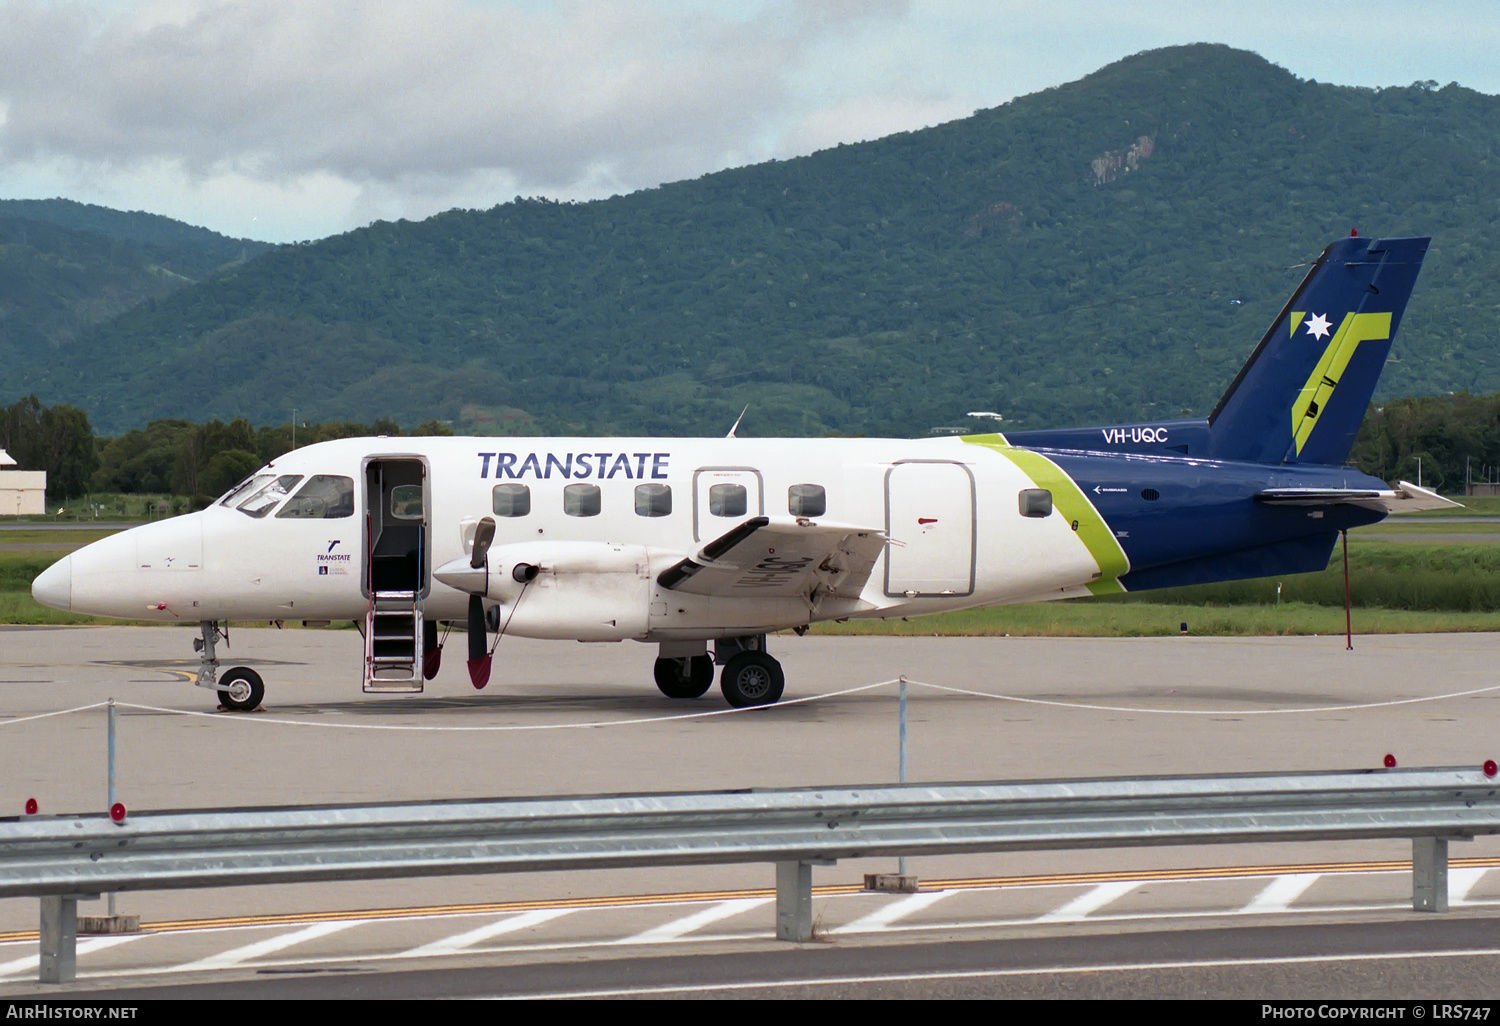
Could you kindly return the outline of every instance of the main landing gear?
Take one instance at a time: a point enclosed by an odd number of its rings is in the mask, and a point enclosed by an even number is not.
[[[221,628],[217,621],[203,621],[200,626],[201,636],[194,640],[194,648],[200,655],[200,665],[196,685],[216,691],[221,708],[235,712],[250,712],[260,707],[264,694],[264,682],[257,672],[247,667],[234,667],[225,672],[221,679],[217,675],[219,663],[216,657],[215,646],[220,639],[229,644],[228,627]]]
[[[706,643],[663,643],[653,673],[659,690],[669,698],[697,698],[705,694],[712,685],[715,661],[724,664],[720,679],[721,693],[731,706],[738,708],[775,704],[784,693],[784,674],[778,661],[765,652],[765,634],[716,640],[714,657],[707,654]]]

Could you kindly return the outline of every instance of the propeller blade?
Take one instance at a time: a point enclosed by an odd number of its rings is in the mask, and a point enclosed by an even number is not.
[[[440,648],[432,648],[423,652],[422,673],[425,680],[432,680],[440,670],[442,652]]]
[[[471,595],[468,604],[468,620],[467,624],[468,652],[470,664],[486,655],[488,650],[483,602],[478,595]]]
[[[483,689],[489,681],[491,669],[491,657],[487,654],[480,659],[468,661],[468,668],[473,686],[477,689]]]
[[[496,521],[490,517],[484,517],[476,526],[470,564],[473,569],[480,569],[484,567],[488,549],[493,542],[496,531]]]

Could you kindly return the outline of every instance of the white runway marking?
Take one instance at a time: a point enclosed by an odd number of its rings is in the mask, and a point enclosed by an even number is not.
[[[339,932],[362,924],[358,921],[345,920],[315,924],[300,930],[270,938],[175,967],[177,971],[191,971],[232,967],[301,943]]]
[[[890,903],[872,913],[828,932],[834,934],[883,931],[897,921],[931,906],[956,892],[948,889],[914,894],[901,900]]]
[[[770,903],[772,899],[767,897],[725,900],[692,914],[614,942],[618,944],[659,943],[678,939],[705,926]]]
[[[1481,877],[1488,871],[1486,867],[1465,867],[1461,868],[1449,868],[1448,883],[1450,905],[1458,905],[1467,904],[1467,895],[1478,882]]]
[[[1242,914],[1270,913],[1284,911],[1311,886],[1318,880],[1321,874],[1313,873],[1279,875],[1250,902],[1237,911]]]
[[[139,934],[81,939],[77,942],[75,954],[80,957],[88,953],[101,950],[138,939],[145,935]],[[0,979],[10,976],[23,974],[37,971],[40,964],[40,953],[0,964]]]
[[[781,980],[603,989],[584,991],[559,991],[493,996],[499,1000],[532,1000],[596,998],[684,993],[765,990],[787,987],[846,986],[857,984],[1020,977],[1024,976],[1069,975],[1124,972],[1131,973],[1144,970],[1226,968],[1268,965],[1314,964],[1334,964],[1382,961],[1398,962],[1424,959],[1481,958],[1500,955],[1500,949],[1427,951],[1263,958],[1219,959],[1053,966],[984,970],[813,977]]]
[[[417,957],[455,953],[463,951],[481,942],[494,937],[521,930],[553,920],[579,910],[570,908],[555,908],[535,910],[507,917],[471,930],[432,942],[402,953],[399,957]]]
[[[1086,918],[1089,914],[1122,897],[1140,886],[1141,881],[1116,881],[1101,884],[1062,906],[1037,918],[1035,922],[1052,922],[1080,920]]]

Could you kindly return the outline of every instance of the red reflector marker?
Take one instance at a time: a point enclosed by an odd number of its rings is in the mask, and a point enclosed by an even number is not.
[[[1394,769],[1397,765],[1397,761],[1393,754],[1387,754],[1384,756],[1383,763],[1386,769]]]
[[[28,798],[25,803],[24,809],[26,815],[36,815],[39,809],[39,804],[35,798]]]
[[[1486,776],[1490,777],[1494,777],[1500,769],[1494,759],[1484,761],[1483,770]]]
[[[121,803],[117,802],[110,807],[110,817],[115,823],[120,824],[125,821],[127,812],[126,807]]]

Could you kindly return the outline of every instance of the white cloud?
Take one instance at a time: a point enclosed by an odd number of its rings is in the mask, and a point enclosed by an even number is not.
[[[146,208],[225,231],[274,238],[311,238],[380,217],[421,217],[453,205],[487,207],[517,194],[585,199],[943,121],[1075,78],[1140,49],[1203,40],[1251,48],[1303,77],[1370,85],[1453,79],[1490,92],[1500,88],[1500,25],[1488,0],[1431,0],[1418,8],[1391,0],[1327,0],[1314,7],[1290,0],[1243,0],[1235,7],[1180,0],[1143,7],[1096,0],[1057,0],[1046,6],[1010,0],[232,0],[0,0],[0,195],[64,194],[86,201]]]

